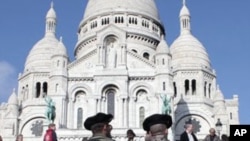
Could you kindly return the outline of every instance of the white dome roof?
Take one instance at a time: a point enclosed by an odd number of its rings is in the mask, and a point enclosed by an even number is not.
[[[13,92],[9,98],[8,100],[8,104],[17,105],[18,105],[18,100],[17,96],[15,92],[15,90],[13,90]]]
[[[58,52],[56,53],[57,55],[68,56],[67,54],[67,50],[64,44],[63,45],[62,37],[61,37],[59,42],[58,45],[58,49],[57,47]]]
[[[189,66],[204,66],[209,68],[211,67],[209,58],[207,53],[205,49],[198,39],[196,39],[193,35],[189,34],[181,34],[174,42],[171,46],[170,49],[170,51],[172,55],[172,65],[174,66],[178,66],[179,64]]]
[[[56,18],[56,13],[53,7],[53,3],[51,3],[51,7],[47,13],[46,18]]]
[[[159,53],[169,53],[169,48],[167,44],[167,43],[163,37],[157,47],[156,52]]]
[[[187,5],[183,5],[182,9],[181,9],[179,17],[180,16],[190,16],[190,14],[189,9],[185,6]]]
[[[66,52],[60,47],[58,47],[59,42],[60,43],[55,37],[51,36],[45,36],[45,37],[36,43],[31,50],[26,60],[25,67],[25,71],[36,70],[43,71],[41,70],[48,71],[51,66],[51,57],[59,52]]]
[[[85,11],[84,18],[85,20],[98,15],[107,13],[124,12],[140,14],[148,16],[158,21],[159,21],[159,17],[156,5],[154,0],[89,0]]]

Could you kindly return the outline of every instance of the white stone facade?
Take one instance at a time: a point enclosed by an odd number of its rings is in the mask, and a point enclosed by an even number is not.
[[[92,133],[84,129],[83,124],[86,118],[99,112],[110,113],[114,114],[114,119],[111,123],[114,129],[112,133],[115,140],[126,140],[125,134],[127,129],[132,128],[137,135],[138,140],[144,140],[145,133],[141,128],[144,118],[152,114],[162,112],[162,102],[161,95],[166,95],[171,99],[172,115],[174,122],[169,137],[171,141],[179,139],[179,135],[184,131],[183,126],[187,121],[192,121],[197,129],[197,137],[202,140],[208,132],[209,128],[213,127],[219,118],[223,125],[221,133],[229,134],[229,124],[239,124],[238,109],[238,98],[235,94],[234,99],[225,100],[223,94],[217,85],[215,71],[211,67],[208,55],[204,47],[191,33],[190,13],[185,3],[180,13],[181,34],[169,48],[164,38],[164,27],[160,22],[156,6],[153,0],[109,0],[90,0],[86,8],[84,18],[80,23],[78,33],[78,41],[75,48],[75,60],[69,61],[66,48],[63,44],[62,39],[58,40],[55,35],[56,31],[56,13],[52,5],[46,16],[46,30],[45,35],[32,49],[27,58],[24,71],[18,78],[18,91],[13,93],[10,97],[8,103],[3,103],[0,107],[0,131],[5,141],[13,140],[18,133],[24,134],[25,141],[36,141],[41,140],[47,124],[45,113],[46,107],[45,96],[51,97],[56,104],[56,120],[58,137],[60,141],[79,141],[84,137],[90,137]]]

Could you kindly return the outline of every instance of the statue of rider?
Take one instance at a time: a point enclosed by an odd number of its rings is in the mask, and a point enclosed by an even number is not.
[[[46,116],[48,121],[50,122],[48,123],[54,123],[55,117],[55,104],[52,99],[48,96],[46,96],[45,99],[45,101],[47,104]]]
[[[171,104],[170,106],[171,102],[170,104],[171,100],[171,99],[166,96],[168,95],[164,94],[161,94],[160,96],[162,100],[163,104],[162,105],[162,114],[170,114],[172,112],[171,109]]]

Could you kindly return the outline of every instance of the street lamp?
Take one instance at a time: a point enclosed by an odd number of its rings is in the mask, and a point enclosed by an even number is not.
[[[220,120],[220,117],[219,119],[218,117],[217,122],[215,125],[216,129],[218,133],[219,138],[220,136],[220,132],[222,129],[222,124]]]

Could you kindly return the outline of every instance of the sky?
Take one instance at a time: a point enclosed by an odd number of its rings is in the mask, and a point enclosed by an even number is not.
[[[239,115],[241,124],[250,124],[250,114],[249,110],[250,104],[250,19],[250,0],[186,0],[186,2],[191,14],[191,22],[192,34],[199,39],[206,49],[210,59],[212,67],[216,72],[217,78],[217,82],[226,99],[231,99],[236,93],[239,97]],[[45,31],[45,16],[50,7],[51,0],[1,0],[0,5],[0,103],[7,102],[10,95],[13,91],[13,89],[17,89],[18,78],[18,74],[23,72],[25,62],[30,50],[39,40],[43,38]],[[58,40],[62,35],[63,41],[67,49],[71,61],[75,59],[73,53],[77,40],[77,34],[78,26],[83,17],[85,7],[88,0],[53,0],[54,4],[54,8],[57,14],[57,34]],[[166,39],[169,47],[178,36],[180,31],[179,14],[182,4],[182,0],[155,0],[158,8],[161,21],[164,25],[166,32]]]

